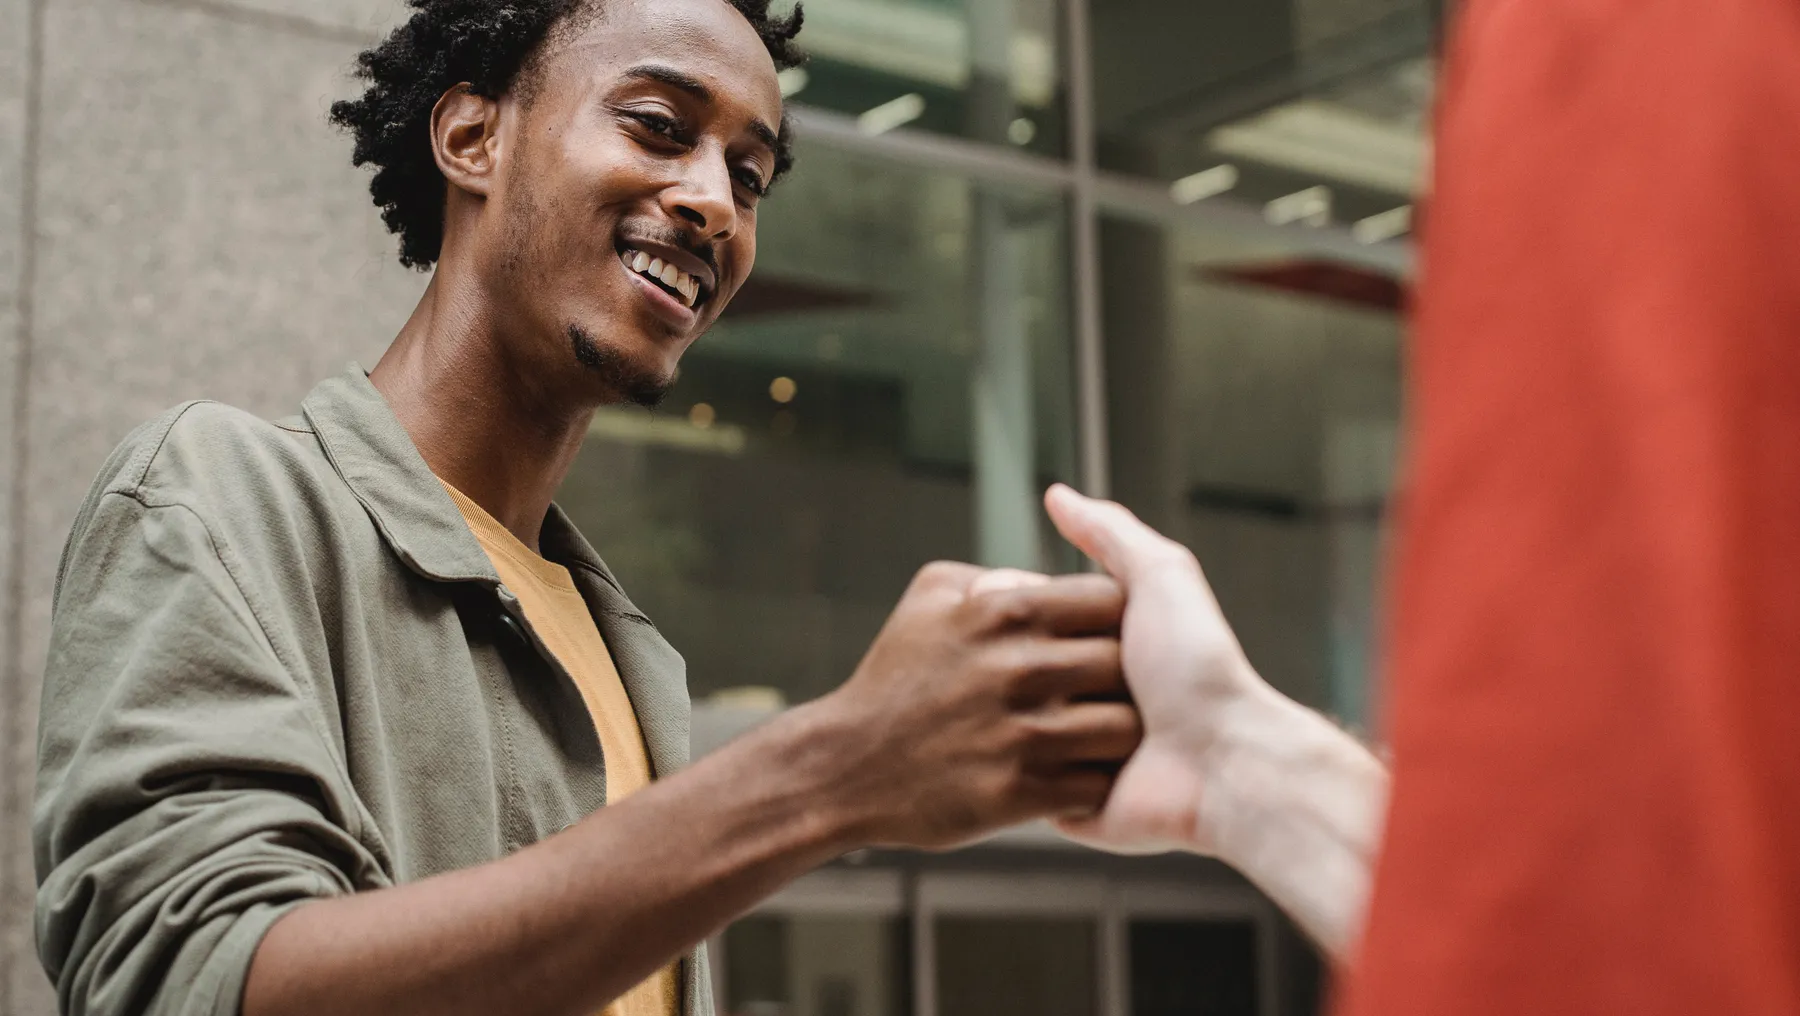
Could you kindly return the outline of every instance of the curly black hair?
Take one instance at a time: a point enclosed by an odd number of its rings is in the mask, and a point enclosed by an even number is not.
[[[545,41],[555,33],[577,32],[599,14],[606,0],[407,0],[416,13],[378,46],[358,55],[357,76],[368,83],[361,98],[333,103],[329,119],[354,135],[354,165],[377,167],[369,189],[389,229],[399,235],[401,263],[423,270],[435,263],[441,251],[446,183],[434,159],[430,137],[431,113],[444,92],[464,81],[477,96],[497,97],[519,84]],[[770,14],[770,0],[721,0],[739,11],[756,30],[778,68],[787,69],[805,61],[794,41],[804,16],[798,4],[786,18]],[[784,118],[780,131],[775,177],[792,167],[791,130]]]

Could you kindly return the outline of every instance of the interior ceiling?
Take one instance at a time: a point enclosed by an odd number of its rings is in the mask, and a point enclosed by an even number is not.
[[[1427,125],[1435,78],[1432,54],[1437,23],[1438,0],[1293,0],[1262,4],[1228,0],[1111,0],[1095,6],[1096,64],[1102,68],[1096,100],[1104,163],[1110,168],[1173,179],[1228,161],[1253,174],[1262,166],[1277,173],[1270,187],[1323,183],[1405,198],[1417,193],[1431,158]]]

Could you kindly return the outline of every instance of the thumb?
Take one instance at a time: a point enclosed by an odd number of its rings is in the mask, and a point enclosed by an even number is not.
[[[1046,494],[1046,509],[1060,533],[1117,579],[1128,585],[1141,560],[1162,538],[1121,505],[1087,497],[1062,484],[1056,484]]]
[[[1095,524],[1092,508],[1098,503],[1063,484],[1058,483],[1050,487],[1045,498],[1046,509],[1054,525],[1065,539],[1110,572],[1114,571],[1112,563],[1108,560],[1103,531]]]

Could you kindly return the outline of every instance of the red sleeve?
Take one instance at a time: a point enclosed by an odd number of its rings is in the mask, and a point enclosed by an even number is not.
[[[1390,654],[1395,793],[1366,936],[1341,998],[1347,1016],[1578,1014],[1789,1016],[1800,1012],[1800,4],[1792,0],[1467,0],[1446,78],[1412,375],[1412,446],[1403,505]]]

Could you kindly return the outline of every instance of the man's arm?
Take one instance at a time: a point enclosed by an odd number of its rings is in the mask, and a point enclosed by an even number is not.
[[[998,827],[1042,815],[1091,814],[1105,798],[1111,780],[1080,763],[1125,758],[1140,737],[1136,715],[1128,706],[1067,701],[1118,690],[1118,588],[1109,580],[1084,576],[1039,587],[969,595],[979,569],[936,565],[922,573],[853,678],[839,692],[789,713],[717,753],[561,834],[495,863],[395,888],[304,904],[274,924],[254,956],[243,1003],[246,1016],[294,1014],[588,1014],[798,875],[846,850],[865,845],[950,846]]]
[[[1060,487],[1051,491],[1047,504],[1061,532],[1126,585],[1128,605],[1122,633],[1126,679],[1145,718],[1145,743],[1124,770],[1103,812],[1094,818],[1064,823],[1066,833],[1100,846],[1130,851],[1182,849],[1212,854],[1240,869],[1336,959],[1342,957],[1360,932],[1387,797],[1388,775],[1384,766],[1345,731],[1269,687],[1249,665],[1190,551],[1161,536],[1116,504],[1093,501]]]

